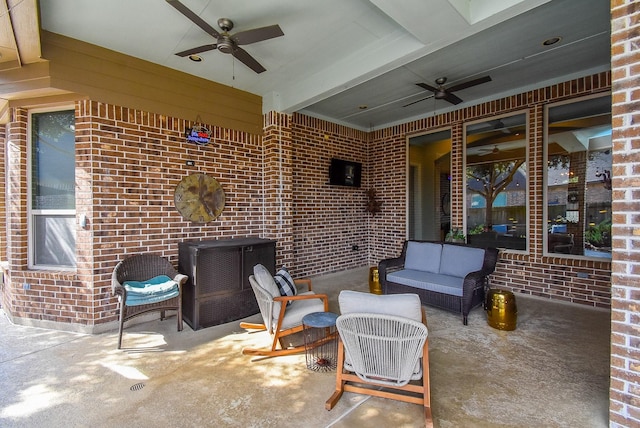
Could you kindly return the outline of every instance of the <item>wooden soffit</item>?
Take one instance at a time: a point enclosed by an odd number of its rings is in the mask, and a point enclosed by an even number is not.
[[[87,98],[92,100],[204,123],[258,135],[262,134],[263,127],[262,108],[262,97],[203,79],[77,40],[46,31],[40,31],[42,57],[37,62],[6,70],[0,70],[0,98],[5,99],[4,106],[0,103],[0,118],[9,106],[58,103],[66,100]]]

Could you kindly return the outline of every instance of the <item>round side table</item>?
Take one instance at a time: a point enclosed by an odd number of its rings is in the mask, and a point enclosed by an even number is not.
[[[305,344],[306,364],[308,369],[315,371],[328,371],[335,370],[337,366],[337,358],[338,336],[336,328],[336,321],[338,314],[327,312],[314,312],[304,316],[302,320]]]

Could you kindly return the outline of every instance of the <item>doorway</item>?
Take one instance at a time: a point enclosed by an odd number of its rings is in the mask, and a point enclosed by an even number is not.
[[[451,133],[450,129],[408,137],[408,163],[407,186],[408,200],[407,213],[407,239],[418,240],[429,240],[442,241],[450,228],[450,176],[451,154]]]

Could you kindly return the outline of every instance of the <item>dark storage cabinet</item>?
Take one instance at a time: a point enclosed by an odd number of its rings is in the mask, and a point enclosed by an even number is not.
[[[230,239],[187,241],[179,244],[179,271],[190,277],[183,290],[183,318],[193,330],[204,328],[240,319],[259,312],[256,299],[247,278],[252,274],[254,265],[261,263],[274,274],[275,270],[275,241],[257,238]]]

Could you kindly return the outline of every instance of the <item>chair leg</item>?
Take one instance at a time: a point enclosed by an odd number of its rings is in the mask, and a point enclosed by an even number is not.
[[[341,378],[344,370],[344,346],[342,341],[338,338],[338,358],[336,368],[336,388],[334,392],[325,403],[325,410],[331,410],[336,404],[340,399],[344,391],[345,381]]]
[[[343,393],[343,389],[339,389],[335,391],[325,403],[325,409],[327,410],[331,410],[336,404],[340,399]]]
[[[298,347],[294,348],[278,349],[273,350],[262,348],[258,349],[254,348],[246,348],[242,349],[242,354],[245,355],[260,356],[271,357],[291,355],[300,353],[305,351],[305,347]]]
[[[422,363],[423,367],[423,376],[422,378],[423,396],[426,428],[433,428],[433,422],[431,408],[430,391],[430,387],[429,350],[429,341],[428,337],[424,344],[423,351]]]
[[[117,349],[121,349],[122,340],[123,328],[125,313],[125,305],[121,302],[120,308],[119,323],[118,342]]]
[[[267,327],[263,324],[251,323],[245,322],[241,322],[239,326],[244,329],[251,330],[265,331]]]
[[[424,408],[425,412],[425,427],[428,428],[433,428],[433,421],[432,417],[431,408],[430,407],[426,407]]]

